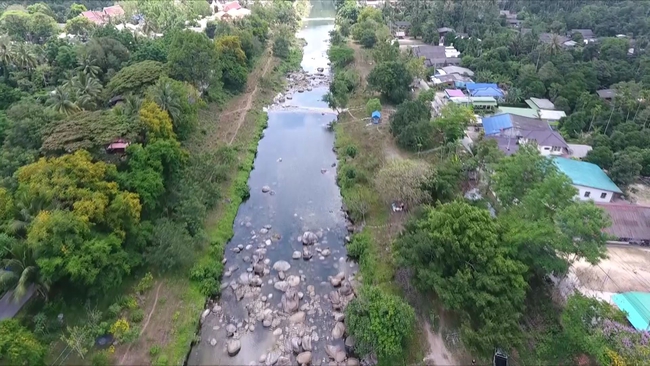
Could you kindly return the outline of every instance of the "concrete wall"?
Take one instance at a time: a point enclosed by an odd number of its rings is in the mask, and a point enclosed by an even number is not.
[[[608,203],[612,200],[614,192],[610,191],[605,191],[594,188],[577,185],[573,185],[579,192],[576,198],[584,201],[588,200],[592,200],[596,202]],[[585,197],[585,192],[589,192],[589,197]],[[605,194],[605,198],[601,198],[601,194]]]

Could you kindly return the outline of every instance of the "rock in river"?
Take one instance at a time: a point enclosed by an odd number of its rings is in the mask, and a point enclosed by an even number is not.
[[[303,323],[304,322],[306,317],[306,313],[303,311],[301,311],[294,314],[289,317],[289,322],[293,324],[299,323]]]
[[[301,257],[301,252],[299,251],[294,251],[292,255],[292,258],[295,259],[300,259]]]
[[[302,236],[302,243],[305,245],[311,245],[315,244],[318,240],[318,236],[314,233],[309,231],[306,231]]]
[[[311,363],[312,359],[312,353],[308,351],[307,352],[303,352],[299,354],[296,358],[296,362],[297,361],[299,365],[308,365]]]
[[[274,288],[280,291],[285,292],[286,292],[289,287],[290,287],[288,282],[284,281],[279,281],[274,284]]]
[[[302,346],[305,351],[310,351],[312,350],[312,346],[311,341],[312,343],[311,337],[308,335],[306,335],[302,337]]]
[[[241,348],[241,342],[238,340],[233,340],[235,339],[228,341],[227,347],[227,351],[228,355],[232,357],[238,354]]]
[[[285,272],[289,270],[291,267],[291,266],[288,262],[281,260],[274,263],[273,268],[274,270],[279,271]]]
[[[226,329],[226,333],[228,337],[232,337],[236,331],[237,329],[235,325],[233,324],[228,324],[225,329]]]
[[[333,339],[338,339],[342,338],[345,332],[345,327],[344,323],[340,322],[337,322],[332,330],[332,335]]]
[[[282,297],[281,302],[284,311],[290,314],[298,310],[300,301],[297,291],[291,286]]]
[[[262,192],[265,193],[269,192],[271,190],[270,186],[266,185],[262,187]]]
[[[300,277],[293,275],[291,275],[287,277],[286,282],[292,287],[297,287],[300,283]]]
[[[302,256],[304,260],[308,260],[312,258],[313,256],[313,255],[308,249],[304,248],[303,249]]]

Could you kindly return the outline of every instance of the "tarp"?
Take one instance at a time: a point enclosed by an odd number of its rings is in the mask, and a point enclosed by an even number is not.
[[[612,297],[613,302],[623,311],[627,313],[627,318],[635,329],[646,331],[650,330],[650,293],[640,292],[627,292],[625,293],[617,294]]]
[[[381,115],[379,111],[374,111],[373,113],[372,111],[371,117],[374,118],[381,118]]]

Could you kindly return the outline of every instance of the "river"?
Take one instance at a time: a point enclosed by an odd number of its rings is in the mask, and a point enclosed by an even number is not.
[[[356,264],[348,261],[344,245],[348,233],[339,189],[336,183],[336,156],[333,150],[334,134],[325,127],[336,116],[332,113],[322,113],[328,107],[321,99],[328,89],[322,86],[303,93],[294,93],[293,98],[284,102],[296,107],[289,111],[270,108],[268,126],[258,146],[258,153],[248,183],[251,189],[250,198],[240,206],[235,223],[235,235],[227,246],[225,254],[226,261],[221,298],[203,313],[199,342],[194,345],[188,359],[189,365],[207,365],[296,364],[298,359],[316,364],[326,363],[331,359],[346,357],[343,332],[342,312],[345,305],[354,296]],[[297,36],[306,40],[302,68],[311,73],[322,67],[328,72],[327,47],[328,33],[334,26],[334,3],[315,0],[309,16]],[[304,245],[302,239],[311,239],[317,243]],[[347,361],[353,365],[359,361],[352,358]]]

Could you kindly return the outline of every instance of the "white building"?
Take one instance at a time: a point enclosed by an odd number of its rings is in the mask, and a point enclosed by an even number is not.
[[[576,198],[584,201],[588,200],[592,200],[599,203],[609,203],[615,195],[622,194],[622,192],[600,167],[591,163],[560,157],[552,158],[559,170],[568,176],[571,180],[574,186],[578,191]]]

